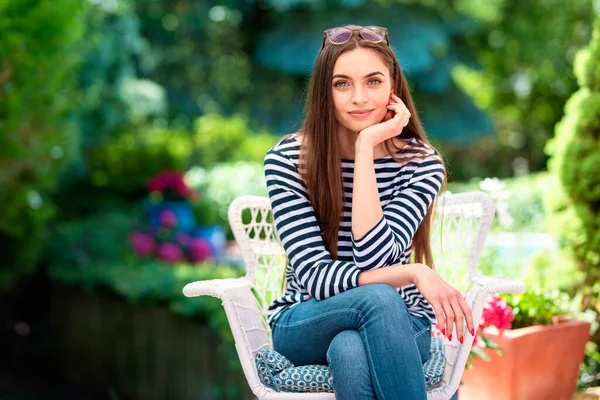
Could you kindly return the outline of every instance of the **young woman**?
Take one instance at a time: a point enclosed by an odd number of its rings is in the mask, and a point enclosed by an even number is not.
[[[276,226],[289,260],[286,270],[287,289],[282,297],[273,301],[269,309],[269,319],[275,349],[297,365],[329,364],[337,399],[426,399],[426,391],[422,366],[429,354],[432,321],[450,341],[454,332],[462,343],[465,333],[474,334],[471,312],[460,293],[434,272],[429,239],[432,205],[446,178],[442,158],[428,141],[412,101],[407,83],[389,43],[387,28],[346,26],[325,30],[322,48],[317,58],[310,83],[303,126],[299,132],[283,139],[268,152],[265,159],[265,174]],[[414,251],[414,263],[408,261]]]

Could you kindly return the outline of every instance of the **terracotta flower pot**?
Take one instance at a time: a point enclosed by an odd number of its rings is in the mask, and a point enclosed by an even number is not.
[[[583,361],[585,346],[589,338],[590,323],[574,320],[565,320],[554,325],[536,326],[504,331],[501,335],[497,330],[490,328],[484,330],[484,334],[493,340],[503,349],[504,355],[500,356],[495,351],[485,350],[490,357],[488,362],[478,358],[474,361],[472,369],[465,371],[459,391],[461,400],[571,400],[574,392],[581,362]]]

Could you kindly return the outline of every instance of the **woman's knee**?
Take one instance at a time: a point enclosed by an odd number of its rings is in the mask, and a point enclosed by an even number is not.
[[[369,369],[365,347],[362,338],[357,330],[346,330],[337,334],[331,342],[327,352],[327,359],[333,371],[346,371],[350,370],[357,372],[368,373]]]
[[[354,330],[346,330],[337,334],[330,344],[327,354],[327,357],[333,380],[334,390],[336,394],[336,398],[343,399],[376,399],[371,374],[364,343],[358,331]]]
[[[367,310],[378,313],[395,312],[400,312],[404,314],[408,317],[408,310],[406,305],[401,296],[396,289],[389,285],[385,284],[369,284],[353,290],[361,289],[361,297],[364,299],[364,303]]]
[[[375,283],[361,286],[352,290],[359,292],[364,296],[380,301],[385,302],[392,300],[396,300],[400,295],[397,290],[388,284]]]

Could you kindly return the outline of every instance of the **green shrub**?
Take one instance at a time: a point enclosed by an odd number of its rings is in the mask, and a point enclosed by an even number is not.
[[[217,114],[210,114],[198,118],[195,122],[193,141],[195,149],[194,160],[195,164],[206,168],[220,162],[233,161],[262,162],[267,151],[271,147],[277,142],[278,137],[267,133],[253,133],[250,129],[246,119],[238,115],[231,117],[227,117]]]
[[[68,266],[72,268],[91,268],[100,263],[121,262],[134,257],[128,240],[128,236],[142,220],[141,202],[137,207],[132,207],[128,209],[99,212],[86,217],[58,223],[51,228],[51,234],[52,240],[47,241],[46,250],[44,257],[45,262],[51,266]]]
[[[139,79],[140,67],[153,52],[144,51],[147,43],[142,35],[142,25],[135,9],[133,0],[123,0],[117,2],[97,1],[85,1],[91,5],[86,20],[88,28],[86,38],[89,48],[85,55],[85,62],[79,72],[79,84],[83,92],[77,121],[83,131],[81,148],[82,152],[91,147],[96,147],[127,130],[144,128],[144,124],[156,122],[161,123],[166,116],[166,92],[163,87],[147,79]],[[77,165],[74,172],[79,172],[86,167],[84,157],[77,160],[83,165]]]
[[[545,172],[541,172],[515,178],[509,178],[500,180],[505,184],[504,192],[507,191],[506,203],[508,212],[513,221],[513,225],[510,229],[511,232],[546,232],[547,229],[544,224],[546,211],[544,204],[545,194],[553,188],[553,176]],[[452,182],[448,184],[448,190],[453,193],[459,193],[471,191],[484,191],[480,186],[482,180],[478,179],[474,179],[468,182]],[[498,214],[496,216],[492,228],[495,231],[505,231],[508,230],[500,226]]]
[[[230,118],[217,114],[213,114],[200,117],[195,121],[193,140],[194,145],[196,149],[195,160],[195,164],[206,167],[219,162],[232,159],[238,148],[250,133],[246,120],[240,116],[235,116]]]
[[[194,204],[198,224],[219,224],[226,228],[228,239],[233,239],[227,216],[228,208],[231,202],[236,198],[243,195],[267,196],[262,163],[238,161],[240,162],[218,164],[209,169],[198,167],[192,169],[186,174],[186,179],[192,187],[201,193],[201,200]]]
[[[579,378],[577,382],[577,389],[579,390],[591,387],[600,386],[600,353],[598,343],[587,342],[584,360],[581,366]]]
[[[559,290],[546,291],[536,288],[529,287],[525,293],[521,294],[510,294],[500,296],[506,299],[508,305],[512,308],[515,318],[512,323],[512,329],[516,329],[529,326],[551,324],[556,317],[568,315],[571,301],[568,294]]]
[[[544,195],[550,187],[551,176],[546,173],[537,173],[513,179],[508,185],[508,189],[510,194],[507,200],[508,206],[508,211],[513,220],[513,225],[510,231],[521,232],[545,232],[544,219],[545,214],[544,203]]]
[[[85,52],[84,36],[87,1],[67,0],[55,2],[23,0],[0,2],[0,92],[0,205],[0,253],[2,257],[0,272],[0,286],[9,286],[19,275],[32,271],[39,256],[44,238],[44,225],[55,216],[55,208],[49,196],[56,190],[59,177],[74,155],[80,140],[79,128],[72,124],[69,113],[78,107],[80,95],[77,89],[77,73]]]
[[[600,304],[597,295],[600,289],[600,114],[600,17],[597,17],[591,41],[588,47],[581,49],[576,56],[574,69],[580,89],[573,94],[565,106],[565,114],[556,127],[555,136],[547,145],[546,150],[552,157],[549,163],[549,169],[559,177],[559,184],[548,193],[547,203],[552,212],[549,223],[560,240],[561,245],[573,255],[579,267],[584,273],[584,279],[578,290],[586,296],[586,306],[600,312]],[[600,342],[600,333],[593,339]]]
[[[249,136],[242,142],[232,160],[237,160],[249,162],[263,163],[267,151],[276,144],[280,137],[265,132],[254,134]]]
[[[517,268],[525,268],[528,274],[523,278],[528,287],[536,286],[544,290],[565,290],[570,291],[582,278],[582,272],[577,270],[575,263],[571,256],[566,252],[557,251],[554,253],[548,250],[544,250],[532,256],[528,261],[530,266],[525,267],[517,264]]]
[[[148,179],[164,170],[176,170],[181,171],[188,168],[192,151],[192,143],[187,132],[183,131],[154,128],[147,128],[124,134],[112,139],[102,147],[98,147],[88,150],[88,156],[91,182],[96,186],[122,191],[128,191],[143,190]]]
[[[213,167],[219,163],[235,161],[262,162],[268,149],[276,143],[277,137],[267,133],[252,134],[242,117],[236,116],[230,118],[215,114],[198,118],[195,131],[193,135],[183,130],[163,129],[150,127],[144,128],[131,128],[130,132],[118,134],[103,145],[90,148],[87,152],[90,179],[95,186],[118,191],[135,191],[143,188],[147,180],[162,170],[187,170],[196,160],[201,167]],[[237,173],[231,172],[227,179],[234,178]]]
[[[152,166],[154,162],[163,162],[165,153],[170,161],[172,157],[167,148],[148,161],[139,157],[137,153],[132,154],[131,144],[141,147],[139,137],[148,135],[155,139],[158,135],[153,133],[168,125],[167,94],[162,86],[146,78],[140,78],[141,68],[154,53],[146,50],[148,44],[142,35],[142,25],[133,0],[123,0],[117,2],[95,1],[83,1],[89,8],[85,21],[87,29],[85,39],[87,46],[83,63],[77,74],[78,83],[82,93],[73,120],[81,130],[81,140],[77,147],[77,155],[61,178],[60,192],[53,196],[61,219],[78,218],[119,203],[135,201],[142,194],[129,191],[139,188],[143,169],[135,162],[142,162]],[[150,150],[142,147],[140,153]],[[135,180],[129,181],[130,176]]]

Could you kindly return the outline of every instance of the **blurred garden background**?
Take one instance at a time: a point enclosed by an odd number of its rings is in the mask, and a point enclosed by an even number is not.
[[[306,85],[325,29],[349,23],[388,26],[391,42],[410,84],[428,135],[447,160],[450,192],[479,190],[491,193],[497,204],[497,216],[480,263],[484,273],[523,279],[536,297],[528,303],[513,303],[516,317],[544,322],[559,314],[592,322],[592,331],[577,383],[579,389],[600,385],[600,300],[600,0],[263,0],[0,0],[0,399],[250,399],[220,302],[209,298],[185,299],[180,289],[192,280],[242,276],[244,271],[227,222],[227,208],[232,199],[243,194],[267,195],[261,166],[265,152],[282,136],[300,127]]]

